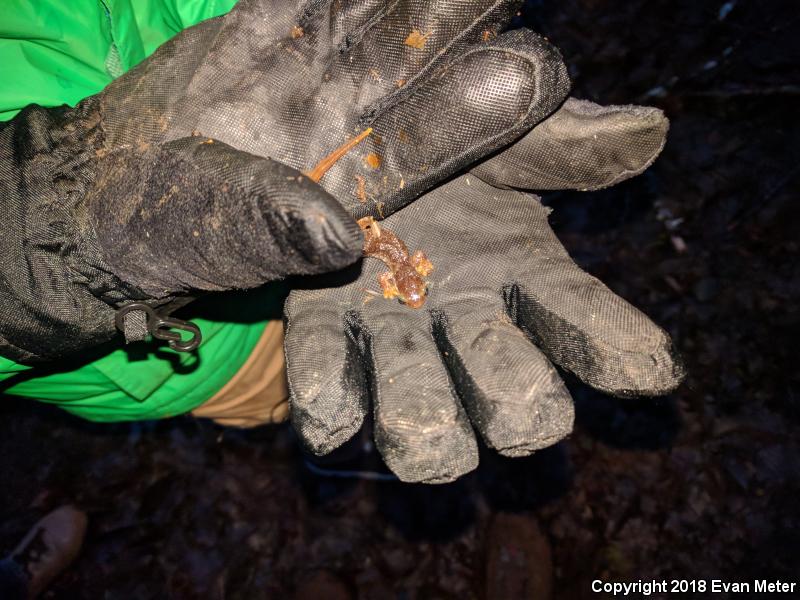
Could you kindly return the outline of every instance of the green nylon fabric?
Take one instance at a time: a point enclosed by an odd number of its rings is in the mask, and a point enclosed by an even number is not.
[[[144,59],[162,43],[188,26],[228,11],[237,0],[27,0],[4,0],[0,30],[0,119],[8,120],[29,103],[51,106],[74,103],[103,89],[112,79]],[[95,421],[117,421],[162,418],[188,412],[215,394],[241,367],[262,333],[270,315],[274,315],[285,294],[281,286],[269,286],[253,292],[202,301],[215,318],[192,318],[201,328],[205,339],[195,354],[176,353],[161,345],[156,353],[138,357],[133,349],[119,349],[79,368],[58,370],[58,365],[31,368],[0,357],[0,380],[3,392],[53,403],[76,415]]]
[[[0,22],[0,80],[3,84],[0,94],[0,119],[8,120],[27,104],[36,103],[44,106],[73,105],[82,99],[99,91],[115,77],[139,63],[165,41],[183,29],[205,19],[226,13],[237,0],[71,0],[67,2],[55,0],[3,0]]]

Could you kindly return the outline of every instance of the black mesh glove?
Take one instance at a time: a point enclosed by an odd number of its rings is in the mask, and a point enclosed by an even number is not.
[[[379,291],[377,275],[387,270],[381,261],[366,258],[359,276],[343,286],[292,291],[286,306],[286,348],[293,424],[312,451],[325,454],[344,442],[360,428],[371,401],[374,406],[376,444],[387,464],[403,481],[447,482],[475,468],[478,456],[474,428],[489,446],[508,456],[525,455],[563,439],[573,428],[573,402],[552,363],[570,371],[591,386],[615,395],[657,395],[672,391],[683,376],[673,357],[669,336],[641,313],[573,263],[549,226],[547,209],[533,196],[495,186],[505,184],[535,188],[598,188],[643,171],[662,148],[668,123],[660,111],[636,107],[603,107],[572,100],[510,149],[435,190],[379,224],[401,236],[411,252],[420,248],[434,265],[426,303],[419,310],[373,295]]]
[[[375,133],[334,166],[321,185],[354,213],[388,215],[436,183],[493,150],[506,145],[554,111],[565,100],[569,85],[566,69],[557,50],[533,32],[522,30],[501,33],[522,2],[517,0],[241,0],[230,13],[184,31],[141,66],[122,77],[105,91],[101,105],[104,118],[114,131],[105,138],[111,145],[185,137],[195,131],[254,154],[273,157],[299,170],[310,169],[350,137],[371,126]]]
[[[22,362],[56,358],[111,339],[115,334],[115,309],[135,301],[158,307],[192,291],[249,288],[293,274],[325,272],[351,263],[360,256],[361,236],[351,216],[328,193],[295,170],[276,161],[251,155],[210,139],[193,137],[160,144],[118,148],[105,153],[83,139],[71,139],[71,133],[83,124],[81,110],[48,110],[31,106],[0,131],[0,204],[4,216],[0,247],[0,354]],[[121,322],[127,336],[135,339],[146,334],[144,311],[138,309]]]
[[[388,215],[463,166],[513,140],[553,111],[565,97],[569,82],[558,52],[537,35],[524,30],[500,34],[520,3],[515,0],[463,2],[459,0],[309,0],[305,2],[242,0],[230,13],[183,31],[147,60],[74,109],[30,107],[0,130],[0,202],[6,216],[0,270],[0,354],[22,362],[62,356],[113,337],[114,310],[134,300],[175,307],[175,298],[195,291],[250,287],[293,273],[313,273],[338,268],[358,258],[360,239],[352,214]],[[334,165],[321,184],[338,201],[299,176],[369,126],[374,133]],[[125,321],[128,339],[144,335],[140,320]]]

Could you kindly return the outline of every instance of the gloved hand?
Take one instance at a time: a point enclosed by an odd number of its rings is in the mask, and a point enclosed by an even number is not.
[[[350,215],[327,192],[291,167],[244,152],[207,138],[191,137],[159,144],[119,147],[108,152],[90,140],[71,137],[90,117],[81,108],[44,111],[39,106],[27,109],[0,131],[0,197],[5,225],[0,240],[0,353],[21,362],[55,358],[110,339],[115,333],[115,308],[135,300],[158,306],[190,291],[253,287],[291,274],[323,272],[350,264],[360,255],[360,234]],[[130,338],[131,327],[145,333],[145,322],[135,312],[121,322]]]
[[[380,291],[376,276],[387,269],[382,262],[368,257],[356,279],[340,287],[294,290],[286,303],[286,348],[293,424],[311,451],[323,455],[343,443],[359,429],[371,403],[374,407],[375,442],[388,466],[405,482],[448,482],[475,468],[479,459],[474,428],[489,446],[508,456],[526,455],[564,439],[573,427],[572,401],[552,362],[594,387],[614,395],[659,395],[673,390],[683,377],[667,334],[652,321],[573,263],[547,223],[549,211],[534,197],[499,185],[539,189],[596,189],[642,172],[662,149],[668,124],[660,110],[638,107],[604,107],[569,99],[563,107],[512,147],[431,192],[379,224],[404,240],[410,252],[421,249],[433,265],[426,302],[419,310],[373,295]]]
[[[0,271],[0,354],[22,362],[62,356],[114,337],[114,310],[136,299],[152,305],[175,305],[174,299],[196,291],[252,287],[288,274],[319,272],[342,267],[359,257],[360,235],[350,216],[327,194],[299,176],[349,139],[371,126],[374,133],[330,169],[321,186],[352,214],[388,215],[469,162],[510,142],[561,104],[570,84],[558,52],[540,37],[526,30],[500,34],[520,4],[519,0],[396,0],[317,0],[301,3],[272,0],[242,0],[230,13],[183,31],[147,60],[74,109],[29,107],[0,130],[0,191],[5,220]],[[125,320],[128,339],[144,335],[140,320]]]

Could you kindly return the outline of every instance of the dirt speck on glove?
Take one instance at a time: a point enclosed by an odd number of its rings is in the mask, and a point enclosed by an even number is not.
[[[404,43],[406,45],[413,48],[421,50],[424,49],[428,39],[432,32],[429,32],[424,34],[418,30],[415,29],[409,34]]]

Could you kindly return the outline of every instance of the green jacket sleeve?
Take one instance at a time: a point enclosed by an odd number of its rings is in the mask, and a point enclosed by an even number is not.
[[[73,104],[105,87],[112,79],[144,59],[172,35],[197,22],[224,13],[232,7],[236,0],[154,0],[146,3],[129,0],[36,0],[5,0],[0,28],[0,117],[7,120],[29,103],[51,106]],[[239,370],[260,337],[270,315],[275,315],[284,295],[280,287],[272,286],[248,294],[219,296],[214,318],[194,318],[204,333],[204,342],[195,355],[178,354],[163,346],[143,356],[123,347],[79,368],[61,368],[57,365],[30,368],[0,357],[0,379],[4,392],[52,403],[90,420],[113,421],[160,418],[188,412],[215,394]]]
[[[6,358],[0,357],[0,383],[1,383],[16,375],[27,371],[32,368],[28,366],[18,364]]]
[[[73,0],[66,2],[55,0],[4,0],[0,28],[0,81],[5,82],[0,91],[0,121],[9,119],[27,104],[34,103],[44,106],[73,105],[82,99],[99,91],[113,79],[140,62],[165,41],[184,29],[202,20],[223,14],[232,8],[237,0],[154,0],[146,2],[131,0]]]

